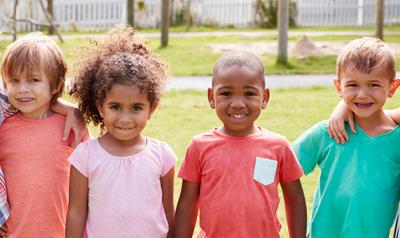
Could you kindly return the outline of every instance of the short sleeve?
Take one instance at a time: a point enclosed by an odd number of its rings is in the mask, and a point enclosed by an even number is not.
[[[323,157],[324,143],[324,137],[328,136],[327,128],[326,130],[327,125],[324,121],[315,125],[306,131],[297,139],[292,143],[292,148],[296,155],[306,175],[307,174],[311,173],[314,169],[320,162]]]
[[[3,90],[1,88],[0,91],[0,125],[1,125],[4,119],[11,116],[16,113],[16,109],[10,105],[7,96]]]
[[[304,172],[296,158],[296,157],[290,146],[289,142],[285,139],[283,147],[282,157],[280,160],[281,162],[279,174],[279,180],[281,183],[285,183],[293,181],[298,179],[304,175]]]
[[[86,177],[89,177],[89,168],[88,164],[89,158],[88,143],[89,141],[81,143],[80,143],[76,149],[71,154],[68,159],[73,167],[79,171],[80,173]]]
[[[165,143],[163,143],[161,144],[162,148],[162,152],[163,166],[161,176],[163,176],[167,174],[175,165],[177,158],[175,154],[169,145]]]
[[[200,183],[201,177],[201,170],[199,154],[197,147],[194,140],[192,140],[186,151],[184,160],[183,161],[178,176],[184,180],[194,183]]]

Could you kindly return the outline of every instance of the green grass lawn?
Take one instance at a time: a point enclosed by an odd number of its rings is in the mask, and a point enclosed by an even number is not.
[[[164,61],[169,63],[170,67],[170,74],[174,76],[197,76],[210,75],[214,64],[220,53],[216,53],[212,51],[211,44],[241,44],[269,42],[276,43],[276,36],[253,38],[238,36],[225,36],[221,37],[213,36],[207,37],[183,38],[177,38],[171,37],[168,48],[159,48],[160,42],[158,38],[152,38],[148,39],[151,47]],[[324,56],[315,56],[302,59],[295,57],[289,58],[289,64],[285,66],[276,64],[276,55],[272,54],[262,54],[261,58],[265,66],[265,70],[267,74],[312,74],[335,73],[335,68],[336,56],[332,55]],[[68,76],[74,76],[73,67],[78,59],[84,57],[82,47],[87,44],[87,39],[69,39],[60,45],[64,52],[70,68]],[[314,41],[338,41],[347,43],[351,40],[360,37],[353,35],[349,30],[349,35],[343,36],[335,36],[331,35],[317,36],[309,37]],[[400,43],[400,36],[392,35],[387,35],[384,39],[388,42],[395,42]],[[0,56],[3,54],[6,47],[11,41],[3,41],[0,41]],[[292,42],[297,42],[302,36],[296,36],[289,39]],[[307,30],[310,28],[296,28],[293,30]],[[400,55],[398,55],[398,68],[400,68]],[[332,30],[336,28],[322,28],[321,30]],[[397,26],[388,29],[398,29]],[[350,30],[354,28],[342,28]]]
[[[220,125],[220,124],[213,110],[209,108],[206,95],[206,91],[188,90],[189,91],[172,91],[167,93],[163,98],[160,106],[157,111],[149,122],[144,132],[145,135],[165,141],[172,147],[178,156],[178,160],[176,166],[176,174],[179,169],[187,146],[193,135],[203,132]],[[331,112],[339,99],[334,88],[330,88],[315,87],[313,88],[299,88],[272,90],[270,103],[258,120],[257,124],[268,129],[282,134],[292,141],[308,128],[317,122],[328,118]],[[313,197],[314,190],[318,175],[318,170],[310,175],[302,179],[309,215]],[[288,234],[284,210],[282,199],[279,210],[279,216],[282,223],[282,237],[289,237]],[[395,108],[400,106],[400,94],[387,101],[387,108]],[[175,202],[178,199],[180,190],[181,180],[177,178],[175,184]],[[97,130],[93,128],[90,129],[96,134]]]

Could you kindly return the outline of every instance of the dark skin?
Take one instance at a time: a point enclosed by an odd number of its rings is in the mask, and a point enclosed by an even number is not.
[[[177,207],[176,211],[175,220],[175,227],[176,227],[174,235],[175,238],[183,238],[185,237],[190,238],[192,237],[198,213],[198,200],[200,188],[200,184],[190,182],[183,180],[182,185],[180,196]]]
[[[307,213],[305,200],[303,190],[299,179],[291,182],[285,183],[281,183],[281,187],[282,189],[286,212],[286,216],[290,238],[302,238],[306,237],[306,233]]]
[[[221,133],[231,136],[248,136],[254,134],[259,133],[259,129],[254,124],[261,110],[265,108],[269,99],[269,90],[265,87],[263,74],[255,72],[252,68],[232,66],[218,72],[213,78],[213,88],[208,90],[208,98],[211,108],[215,110],[223,125],[217,130]],[[192,237],[198,214],[200,183],[193,183],[183,180],[181,192],[177,207],[175,219],[175,238],[188,238]],[[281,184],[285,203],[290,238],[304,238],[306,234],[306,208],[304,196],[300,181],[299,179],[291,182]],[[240,110],[248,111],[247,119],[240,123],[233,123],[226,111]]]

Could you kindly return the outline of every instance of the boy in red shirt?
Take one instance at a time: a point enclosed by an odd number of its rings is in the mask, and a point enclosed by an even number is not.
[[[183,180],[181,193],[177,208],[175,223],[175,237],[192,237],[193,231],[196,222],[198,207],[200,211],[200,226],[202,230],[198,237],[249,237],[253,238],[262,237],[280,237],[279,232],[281,228],[277,214],[279,199],[277,186],[281,185],[285,202],[290,237],[305,237],[306,231],[306,208],[304,196],[299,178],[304,174],[296,159],[287,140],[283,136],[254,125],[255,121],[266,106],[269,99],[269,90],[265,87],[264,68],[260,60],[254,54],[233,51],[225,54],[219,59],[214,67],[212,86],[208,91],[208,98],[211,108],[215,109],[217,115],[222,123],[220,127],[194,137],[187,150],[179,175]]]

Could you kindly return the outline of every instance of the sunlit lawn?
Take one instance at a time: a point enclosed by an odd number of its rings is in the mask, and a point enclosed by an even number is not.
[[[180,171],[179,170],[185,150],[192,136],[218,126],[220,124],[213,110],[209,108],[206,95],[206,91],[174,91],[166,93],[158,110],[150,121],[144,133],[149,136],[166,141],[175,151],[179,159],[176,165],[176,171]],[[327,118],[339,99],[334,88],[316,88],[302,89],[298,88],[281,90],[272,90],[270,103],[258,120],[257,124],[268,129],[282,134],[292,141],[300,135],[305,130],[317,122]],[[315,184],[318,176],[318,172],[314,172],[309,176],[302,179],[303,186],[307,202],[307,206],[310,212]],[[279,210],[279,216],[282,223],[282,237],[288,237],[287,227],[284,212],[283,202],[281,202]],[[394,108],[400,106],[400,96],[398,95],[387,102],[387,108]],[[175,184],[175,202],[179,196],[181,180],[177,178]]]
[[[213,65],[220,54],[219,52],[214,52],[210,45],[215,44],[237,44],[260,43],[267,42],[272,43],[276,43],[276,36],[274,36],[251,38],[243,36],[210,36],[206,37],[180,38],[171,37],[167,48],[159,48],[160,43],[158,38],[149,38],[150,46],[165,61],[170,65],[170,72],[172,76],[202,76],[211,74]],[[268,53],[264,53],[260,55],[265,66],[265,72],[268,74],[312,74],[335,73],[336,55],[331,55],[315,56],[302,59],[295,57],[290,57],[288,66],[276,65],[276,55]],[[60,45],[64,52],[70,67],[67,75],[71,77],[74,75],[73,69],[78,59],[84,57],[82,47],[87,45],[87,39],[67,39],[64,43]],[[314,41],[347,42],[360,36],[353,35],[349,31],[349,35],[343,36],[326,35],[322,36],[311,36],[310,39]],[[400,35],[386,35],[386,42],[400,43]],[[6,46],[11,42],[2,40],[0,43],[0,56],[2,55]],[[302,36],[296,36],[289,39],[293,43],[299,40]],[[398,55],[398,68],[400,68],[400,58]]]

